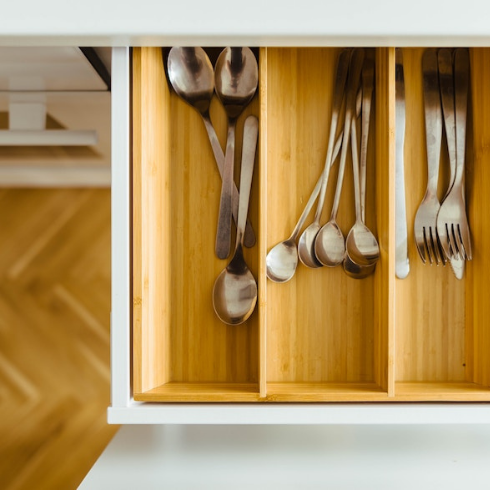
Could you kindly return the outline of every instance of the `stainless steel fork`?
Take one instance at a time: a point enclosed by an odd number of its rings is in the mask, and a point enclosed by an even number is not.
[[[467,49],[457,49],[455,53],[454,67],[455,89],[454,103],[455,107],[455,133],[447,135],[449,146],[451,137],[455,135],[455,141],[451,144],[455,147],[456,161],[456,169],[454,182],[439,211],[437,222],[437,230],[441,244],[447,257],[454,257],[470,261],[472,257],[470,233],[466,212],[464,189],[465,148],[467,108],[469,77],[469,57]],[[451,57],[444,50],[440,50],[439,57]]]
[[[437,51],[433,49],[429,49],[424,52],[422,62],[425,118],[428,177],[426,192],[416,214],[414,226],[414,234],[418,253],[425,264],[427,260],[432,264],[445,263],[445,258],[440,247],[437,235],[437,218],[440,208],[440,203],[437,194],[442,135],[442,114],[440,100]]]

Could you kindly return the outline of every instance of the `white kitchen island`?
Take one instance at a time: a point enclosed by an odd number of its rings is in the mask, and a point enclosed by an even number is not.
[[[113,397],[109,415],[111,422],[125,424],[79,488],[85,489],[114,488],[338,488],[446,488],[488,488],[490,448],[490,411],[488,404],[352,405],[344,408],[340,405],[221,406],[191,405],[150,406],[132,402],[130,373],[129,298],[129,209],[121,212],[121,204],[129,204],[129,106],[113,108],[113,203],[113,288],[112,320],[113,338]],[[210,2],[100,1],[89,0],[78,4],[53,0],[40,3],[29,1],[8,4],[0,18],[0,46],[117,46],[121,61],[128,46],[200,45],[205,46],[240,45],[261,46],[490,46],[490,6],[480,1],[413,2],[357,1],[346,3],[272,1],[266,2],[251,1],[241,5],[215,0]],[[113,81],[113,100],[128,99],[129,81],[127,77],[122,84]]]

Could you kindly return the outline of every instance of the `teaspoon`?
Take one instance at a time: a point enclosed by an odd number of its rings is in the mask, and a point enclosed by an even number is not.
[[[252,51],[248,48],[233,48],[227,47],[221,53],[218,58],[215,69],[215,80],[216,92],[228,116],[228,131],[222,183],[215,251],[217,256],[221,259],[228,257],[230,249],[231,233],[232,198],[234,164],[236,120],[252,99],[256,91],[258,83],[258,67],[256,59]]]
[[[213,289],[213,306],[216,313],[222,322],[231,325],[237,325],[246,321],[252,313],[255,307],[257,299],[257,284],[243,257],[243,235],[248,209],[258,132],[258,119],[254,116],[250,116],[245,120],[242,159],[241,166],[239,207],[235,253],[229,264],[216,279]]]
[[[205,51],[199,47],[172,47],[168,55],[167,69],[170,82],[177,95],[199,112],[204,123],[220,175],[222,179],[225,158],[214,128],[210,119],[209,110],[215,87],[213,67]],[[247,222],[244,241],[246,247],[253,247],[257,239],[249,222]],[[237,223],[238,207],[238,191],[233,181],[232,198],[232,207],[233,218]]]
[[[344,130],[344,135],[337,184],[330,219],[321,229],[316,236],[314,244],[316,256],[321,263],[328,266],[333,267],[341,264],[344,259],[345,253],[345,246],[344,237],[341,230],[336,221],[339,206],[344,174],[352,120],[356,109],[356,95],[360,77],[364,56],[364,49],[356,49],[352,57],[349,72]]]
[[[317,182],[313,191],[290,237],[274,246],[268,253],[266,259],[266,273],[268,278],[274,282],[281,283],[289,281],[294,276],[298,262],[298,250],[296,244],[296,239],[320,192],[323,178],[323,173]],[[340,150],[342,142],[343,133],[341,133],[338,138],[336,143],[332,160],[333,165]]]
[[[311,268],[317,268],[323,266],[316,257],[314,248],[315,238],[320,228],[320,220],[323,209],[329,174],[331,166],[333,152],[336,132],[340,113],[351,53],[351,50],[345,50],[340,53],[337,65],[335,84],[334,89],[332,113],[326,159],[321,178],[321,189],[314,220],[303,232],[299,240],[298,247],[299,258],[304,265]]]
[[[362,75],[363,85],[363,106],[361,152],[361,163],[359,167],[357,148],[357,128],[354,120],[352,124],[352,153],[356,214],[356,222],[349,233],[346,242],[347,253],[344,262],[344,270],[351,272],[355,265],[362,267],[357,276],[365,277],[374,271],[375,264],[379,258],[379,247],[375,237],[364,223],[365,215],[365,197],[367,153],[371,100],[374,81],[374,66],[372,60],[366,59]]]

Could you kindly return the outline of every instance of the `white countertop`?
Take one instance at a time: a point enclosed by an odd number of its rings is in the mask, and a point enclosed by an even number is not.
[[[160,45],[297,45],[344,45],[369,44],[378,46],[443,45],[454,45],[490,46],[490,3],[479,0],[467,0],[463,2],[455,0],[412,0],[408,2],[397,0],[352,0],[348,2],[313,0],[252,0],[236,3],[222,0],[175,2],[152,0],[86,0],[82,2],[67,2],[63,0],[9,2],[0,17],[0,45],[72,45],[95,46]]]

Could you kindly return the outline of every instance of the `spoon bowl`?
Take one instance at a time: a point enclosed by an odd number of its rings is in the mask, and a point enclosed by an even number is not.
[[[320,225],[318,222],[314,222],[305,229],[300,238],[298,244],[298,251],[299,257],[302,263],[306,266],[310,268],[319,268],[323,265],[316,256],[315,251],[315,240],[320,229]]]
[[[294,241],[289,239],[278,244],[271,249],[267,255],[266,260],[266,269],[267,277],[274,282],[281,283],[289,281],[294,276],[298,262],[298,253],[296,245]]]
[[[251,315],[254,310],[257,299],[257,284],[254,277],[246,265],[241,255],[241,259],[232,261],[220,274],[217,278],[213,288],[213,306],[216,314],[222,322],[231,325],[237,325],[246,321]],[[240,256],[237,253],[235,257]]]
[[[347,254],[343,263],[343,268],[345,273],[350,277],[354,279],[361,279],[365,278],[374,273],[376,264],[368,266],[361,266],[353,262]]]
[[[325,224],[317,235],[314,246],[315,246],[315,254],[319,261],[326,266],[333,267],[340,265],[344,259],[345,255],[345,243],[343,233],[335,220],[332,220]]]
[[[375,264],[378,261],[380,252],[378,243],[372,232],[361,222],[357,222],[351,229],[347,237],[346,244],[347,253],[352,260],[352,261],[361,266],[367,266]]]
[[[187,47],[173,47],[169,52],[167,64],[167,69],[170,82],[175,91],[181,98],[194,107],[201,113],[206,113],[209,109],[215,88],[214,73],[213,67],[207,55],[203,49],[198,47],[193,48]]]

